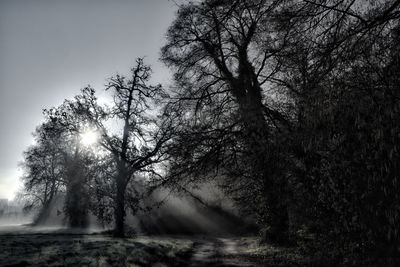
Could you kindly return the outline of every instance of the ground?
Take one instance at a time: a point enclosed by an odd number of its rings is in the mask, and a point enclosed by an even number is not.
[[[138,236],[134,238],[116,239],[104,234],[92,233],[73,233],[69,231],[49,229],[35,230],[11,228],[7,230],[0,231],[0,266],[4,267],[9,266],[100,266],[153,266],[157,267],[166,266],[306,266],[298,263],[304,262],[295,248],[279,248],[268,244],[260,245],[255,237],[216,237],[194,236]]]

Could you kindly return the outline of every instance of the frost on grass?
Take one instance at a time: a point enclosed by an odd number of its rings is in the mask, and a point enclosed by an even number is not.
[[[299,266],[304,267],[319,266],[323,266],[315,263],[315,259],[305,256],[302,250],[299,246],[290,246],[286,247],[274,245],[269,243],[260,243],[259,239],[255,237],[243,237],[236,239],[237,243],[236,252],[234,257],[238,257],[244,259],[253,264],[250,266],[267,266],[284,267]]]
[[[114,266],[185,266],[190,257],[193,244],[191,241],[184,239],[160,238],[114,239],[110,237],[95,235],[30,234],[24,235],[10,235],[0,235],[0,258],[1,266]]]

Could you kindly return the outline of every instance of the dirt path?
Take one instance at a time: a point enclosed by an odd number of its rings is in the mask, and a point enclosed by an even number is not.
[[[195,267],[200,266],[235,266],[239,267],[250,266],[254,266],[244,260],[240,255],[238,249],[239,244],[238,241],[232,238],[216,238],[214,239],[205,239],[195,242],[193,255],[192,255],[190,267],[191,266]]]

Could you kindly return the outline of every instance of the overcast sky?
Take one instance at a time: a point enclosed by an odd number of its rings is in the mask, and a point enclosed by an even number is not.
[[[174,2],[165,0],[0,0],[0,198],[12,198],[20,186],[18,164],[22,159],[22,153],[33,140],[31,134],[42,119],[42,109],[58,105],[66,98],[70,98],[79,92],[80,88],[90,84],[97,90],[101,90],[106,78],[117,72],[126,73],[133,64],[136,57],[146,56],[145,61],[152,65],[154,73],[153,77],[156,82],[168,82],[170,75],[164,66],[158,61],[166,30],[173,20],[176,9]]]

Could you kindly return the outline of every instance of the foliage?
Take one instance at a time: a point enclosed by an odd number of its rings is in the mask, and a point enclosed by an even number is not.
[[[162,60],[175,71],[176,89],[172,97],[176,100],[173,104],[179,112],[180,120],[177,129],[176,147],[170,152],[175,162],[171,168],[172,176],[189,177],[195,180],[203,176],[223,176],[225,180],[219,179],[230,193],[236,196],[239,203],[247,210],[258,213],[261,226],[268,222],[270,227],[269,238],[278,241],[287,239],[288,229],[288,214],[285,171],[280,165],[284,166],[286,162],[280,153],[274,153],[279,150],[280,130],[288,128],[288,120],[284,114],[285,106],[277,104],[268,92],[269,77],[275,72],[276,64],[269,59],[282,49],[283,43],[265,33],[276,3],[266,1],[203,1],[199,3],[191,3],[181,6],[176,19],[167,33],[167,43],[162,49]]]
[[[296,179],[304,195],[302,201],[307,213],[309,224],[318,239],[318,246],[325,246],[321,252],[325,253],[339,264],[361,266],[397,266],[399,259],[398,243],[399,207],[397,151],[398,141],[398,127],[396,123],[399,115],[398,90],[399,65],[398,42],[398,1],[384,1],[381,6],[366,5],[362,10],[356,1],[331,1],[320,3],[310,1],[310,6],[302,6],[300,11],[291,6],[292,18],[298,24],[291,24],[289,31],[293,43],[286,48],[290,55],[285,58],[281,57],[285,71],[277,81],[277,85],[289,88],[292,92],[297,108],[297,129],[292,138],[294,151],[297,161]],[[302,11],[303,17],[297,17]],[[298,39],[303,41],[297,45]]]
[[[181,6],[176,19],[168,31],[167,43],[162,50],[162,58],[174,71],[177,89],[175,94],[177,110],[181,110],[176,145],[170,152],[176,160],[171,169],[173,177],[184,176],[184,180],[194,183],[202,177],[219,179],[225,187],[242,200],[247,211],[261,215],[259,222],[267,227],[273,226],[275,210],[288,210],[291,225],[295,227],[305,224],[325,248],[321,252],[343,265],[365,265],[394,264],[398,258],[399,227],[398,152],[398,98],[399,70],[398,37],[399,1],[378,1],[370,2],[338,0],[324,1],[216,1],[207,0]]]

